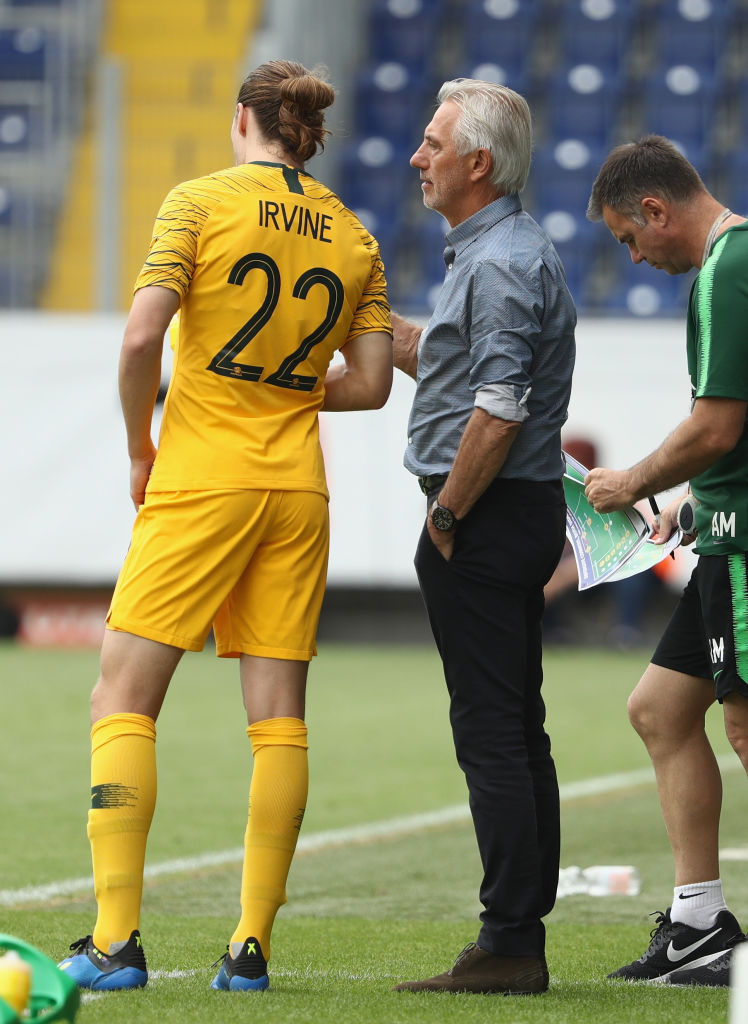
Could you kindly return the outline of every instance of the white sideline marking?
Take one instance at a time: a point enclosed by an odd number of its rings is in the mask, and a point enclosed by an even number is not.
[[[291,978],[304,980],[317,979],[329,980],[333,978],[348,981],[373,981],[388,977],[395,978],[394,974],[390,975],[372,972],[356,974],[350,972],[313,970],[309,968],[303,970],[282,968],[272,970],[272,979]],[[162,971],[148,971],[148,987],[152,986],[153,982],[179,980],[200,975],[213,970],[210,968],[197,969]],[[82,991],[81,996],[81,1004],[87,1004],[106,997],[114,993],[104,991]]]
[[[744,846],[740,847],[729,847],[721,849],[719,855],[721,860],[734,861],[748,861],[748,847]]]
[[[297,847],[298,852],[311,852],[384,838],[393,838],[429,828],[470,821],[468,804],[457,804],[434,811],[397,817],[388,820],[318,832],[300,837]],[[559,787],[562,802],[595,795],[600,795],[655,782],[652,768],[644,768],[627,772],[595,777],[564,784]],[[61,896],[92,890],[93,881],[91,876],[63,880],[38,886],[0,890],[0,906],[10,907],[31,902],[43,902]],[[228,864],[241,863],[244,855],[243,846],[231,849],[171,860],[147,866],[143,874],[146,879],[167,875],[181,874]],[[721,771],[742,767],[736,756],[728,754],[717,758]]]

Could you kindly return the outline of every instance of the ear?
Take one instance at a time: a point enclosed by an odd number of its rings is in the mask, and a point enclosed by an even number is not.
[[[493,167],[493,163],[491,155],[488,149],[483,148],[479,148],[472,154],[471,173],[471,177],[475,182],[490,177]]]
[[[653,196],[641,198],[641,208],[642,214],[648,222],[664,225],[667,221],[669,216],[669,205],[659,197]]]
[[[240,136],[246,137],[247,131],[247,118],[248,108],[237,102],[235,114],[236,127]]]

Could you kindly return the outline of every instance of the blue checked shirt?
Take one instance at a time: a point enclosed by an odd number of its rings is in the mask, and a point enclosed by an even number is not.
[[[575,357],[576,312],[559,258],[545,231],[523,210],[517,194],[497,199],[449,232],[445,240],[446,277],[433,313],[419,340],[417,387],[409,422],[405,467],[416,476],[449,473],[473,407],[481,407],[492,415],[522,424],[498,476],[540,481],[560,479],[563,472],[560,431],[566,419]]]

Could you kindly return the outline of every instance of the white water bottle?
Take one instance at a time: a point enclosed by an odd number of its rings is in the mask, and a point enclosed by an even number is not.
[[[640,890],[640,879],[636,868],[630,865],[596,865],[583,869],[582,875],[586,883],[586,891],[592,896],[621,895],[637,895]]]

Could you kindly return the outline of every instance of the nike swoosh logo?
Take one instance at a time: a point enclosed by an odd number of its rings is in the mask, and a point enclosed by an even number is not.
[[[678,949],[674,946],[672,940],[667,949],[667,957],[669,961],[675,963],[679,962],[702,946],[720,932],[719,928],[688,946]]]
[[[697,897],[697,896],[704,895],[705,891],[689,894],[679,894],[679,899],[684,900]]]

